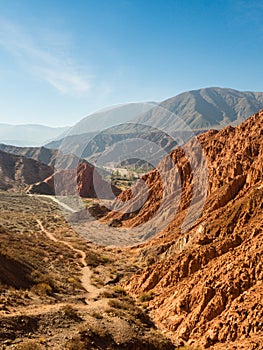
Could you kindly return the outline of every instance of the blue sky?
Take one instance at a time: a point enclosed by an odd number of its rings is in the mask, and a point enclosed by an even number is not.
[[[263,91],[262,85],[263,77],[262,59],[263,55],[263,5],[261,1],[227,0],[223,1],[189,0],[61,0],[0,0],[0,122],[13,124],[36,123],[54,126],[72,125],[90,113],[113,104],[135,101],[159,101],[187,90],[211,86],[229,87],[241,90]]]

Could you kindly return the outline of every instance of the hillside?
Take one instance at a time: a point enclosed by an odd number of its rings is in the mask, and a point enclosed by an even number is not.
[[[125,140],[141,139],[153,142],[160,148],[164,148],[165,152],[171,152],[176,143],[184,142],[195,134],[197,135],[212,128],[218,130],[228,125],[237,125],[263,107],[263,93],[257,92],[243,92],[231,89],[217,88],[207,88],[183,93],[162,102],[158,105],[152,104],[129,104],[114,108],[86,117],[73,127],[65,138],[47,144],[46,148],[60,148],[63,153],[73,153],[80,157],[86,158],[89,162],[95,162],[104,154],[112,151],[116,153],[114,149]],[[144,148],[138,147],[138,154],[153,159],[158,158],[153,153],[145,152]],[[137,167],[140,162],[134,158],[130,161],[128,153],[126,161],[122,164]],[[143,113],[143,109],[150,109]]]
[[[0,150],[14,155],[21,156],[38,161],[45,164],[57,169],[61,168],[65,169],[66,168],[74,168],[78,164],[79,160],[77,157],[70,153],[66,155],[62,155],[57,149],[49,149],[45,147],[21,147],[10,145],[0,144]]]
[[[73,153],[79,156],[85,157],[81,154],[90,141],[94,144],[95,150],[103,148],[105,142],[101,142],[100,136],[101,134],[112,135],[112,133],[116,133],[115,126],[121,125],[129,122],[138,116],[146,112],[157,105],[153,102],[146,103],[129,103],[110,107],[87,116],[70,129],[65,137],[50,142],[45,145],[46,148],[55,149],[61,148],[64,153]],[[130,131],[126,128],[122,128],[120,134],[124,131],[126,135]],[[98,137],[94,143],[94,139],[97,135]],[[108,146],[107,142],[105,146]],[[90,153],[93,155],[94,152]],[[120,136],[121,139],[123,136]]]
[[[5,190],[20,190],[24,189],[29,185],[41,181],[50,176],[53,172],[53,168],[45,164],[39,162],[35,160],[20,156],[13,155],[2,151],[0,151],[0,189]]]
[[[237,125],[256,112],[263,108],[263,92],[244,92],[226,88],[211,87],[202,89],[185,92],[161,102],[158,106],[135,119],[136,122],[143,123],[171,132],[179,129],[183,129],[184,125],[180,121],[181,118],[187,126],[193,130],[197,130],[220,129],[228,125]]]
[[[147,265],[126,283],[126,288],[133,296],[144,297],[148,302],[148,309],[156,324],[175,340],[181,339],[187,343],[215,349],[259,349],[263,339],[263,322],[262,294],[263,278],[262,272],[263,236],[262,214],[263,202],[263,177],[262,168],[263,146],[263,110],[236,127],[228,127],[218,131],[210,131],[198,136],[206,159],[208,170],[208,191],[202,214],[186,231],[181,229],[186,218],[193,193],[193,175],[189,161],[183,149],[177,148],[170,154],[175,165],[167,173],[169,188],[175,191],[173,199],[178,201],[178,211],[170,211],[167,203],[163,206],[164,214],[168,216],[166,228],[151,240],[134,249],[139,261],[143,261]],[[159,174],[164,168],[168,169],[169,159],[162,160],[158,168],[143,177],[148,187],[148,197],[141,209],[130,215],[111,212],[103,221],[117,220],[121,226],[130,227],[143,225],[157,214],[156,224],[158,227],[158,210],[162,203],[164,188]],[[131,198],[131,191],[126,191],[118,197],[128,205]],[[178,176],[175,176],[174,168],[178,168],[182,190],[178,193]],[[145,195],[137,188],[135,202],[140,200]],[[198,195],[192,205],[198,209]],[[198,160],[197,153],[192,160]],[[191,148],[191,141],[186,147]],[[116,202],[116,209],[121,205]]]
[[[0,145],[0,150],[9,153],[20,156],[24,156],[24,157],[33,159],[51,166],[55,166],[55,159],[57,155],[57,151],[48,149],[44,147],[20,147],[11,145],[1,144]]]
[[[175,350],[174,346],[158,331],[141,305],[127,295],[123,288],[108,283],[120,275],[129,274],[135,268],[132,264],[132,256],[126,251],[122,252],[116,249],[105,249],[90,243],[75,232],[66,222],[57,205],[47,198],[0,192],[0,232],[1,236],[0,259],[0,349],[33,350],[45,349],[60,350],[86,349],[93,350],[103,349],[116,350],[128,349],[153,350]]]
[[[93,182],[95,176],[101,191],[107,198],[107,193],[112,189],[114,193],[118,194],[121,192],[114,186],[107,187],[108,185],[97,172],[94,174],[94,167],[87,162],[71,154],[65,155],[56,150],[50,150],[43,147],[35,148],[28,147],[22,148],[21,147],[9,146],[0,144],[0,170],[1,176],[0,185],[0,189],[5,190],[27,190],[28,193],[35,194],[55,195],[56,194],[61,195],[78,194],[82,197],[96,197]],[[11,152],[12,153],[3,152],[1,149]]]
[[[97,198],[96,188],[98,187],[100,191],[100,194],[103,198],[112,199],[121,192],[120,190],[112,184],[105,181],[92,165],[87,162],[82,161],[73,168],[67,169],[61,169],[39,182],[33,184],[28,188],[27,192],[31,194],[41,194],[63,196],[79,196],[85,198]]]

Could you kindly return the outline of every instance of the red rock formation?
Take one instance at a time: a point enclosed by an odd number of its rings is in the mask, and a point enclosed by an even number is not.
[[[40,193],[58,195],[64,196],[69,195],[78,195],[84,198],[95,198],[98,196],[101,198],[113,198],[120,193],[120,190],[114,186],[110,186],[107,182],[103,180],[99,173],[95,170],[93,166],[86,162],[78,164],[77,168],[71,169],[59,170],[54,174],[44,180],[43,182],[36,184],[30,188],[29,193]],[[94,186],[94,178],[96,182],[96,186]],[[99,189],[99,194],[97,193]]]
[[[3,190],[21,190],[25,189],[29,185],[41,181],[53,173],[53,168],[49,166],[32,159],[29,159],[25,157],[15,155],[0,151],[0,188]]]
[[[126,285],[128,291],[136,297],[148,292],[151,297],[149,308],[151,315],[159,326],[173,339],[182,339],[187,343],[200,345],[205,348],[222,349],[261,349],[263,342],[263,233],[263,171],[262,167],[263,157],[263,110],[237,127],[228,127],[220,131],[210,131],[197,137],[205,155],[208,168],[208,194],[202,214],[187,232],[181,232],[181,226],[187,214],[187,209],[191,201],[193,174],[186,155],[182,149],[176,149],[171,155],[180,175],[182,188],[179,209],[176,213],[171,213],[171,222],[159,235],[135,249],[138,259],[144,260],[147,264],[146,268],[134,275]],[[145,181],[148,186],[148,198],[143,207],[133,217],[112,212],[106,218],[123,220],[123,225],[133,226],[147,221],[161,204],[163,187],[157,169],[144,177]],[[178,177],[167,175],[171,188],[176,188]],[[127,202],[132,192],[121,193],[120,198]],[[162,171],[166,163],[165,159],[160,165]],[[179,195],[173,197],[178,200]]]

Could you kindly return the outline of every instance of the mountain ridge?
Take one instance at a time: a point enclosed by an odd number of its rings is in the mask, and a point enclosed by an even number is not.
[[[227,88],[212,87],[210,88],[204,88],[196,90],[187,91],[165,100],[161,102],[157,108],[152,110],[137,118],[136,121],[171,131],[176,127],[181,128],[185,125],[180,122],[181,118],[186,125],[193,130],[217,128],[216,129],[224,127],[228,125],[236,125],[243,121],[254,113],[263,108],[263,92],[240,91]],[[177,115],[179,120],[177,121]]]
[[[147,140],[152,141],[162,148],[163,143],[174,145],[172,144],[170,136],[181,142],[181,135],[177,138],[181,131],[185,131],[186,135],[182,138],[189,140],[189,135],[199,134],[212,128],[218,130],[228,125],[234,125],[238,124],[259,110],[263,108],[263,92],[244,92],[232,89],[214,87],[188,91],[167,99],[156,106],[153,105],[150,110],[137,116],[129,122],[113,127],[107,128],[105,131],[76,134],[76,131],[88,129],[89,116],[84,119],[63,139],[52,142],[46,145],[47,148],[60,148],[65,153],[72,152],[79,156],[83,157],[90,161],[95,161],[106,151],[125,138],[130,139],[134,137],[136,126],[139,128],[138,138],[144,138],[145,133],[142,129],[146,127],[151,128],[156,135],[156,129],[168,134],[168,140],[156,140],[155,134],[151,138],[150,129],[147,132]],[[136,158],[131,166],[136,167]],[[172,151],[171,147],[164,151]]]
[[[0,150],[0,172],[1,176],[0,185],[0,189],[5,190],[11,190],[18,191],[25,190],[27,186],[32,184],[43,180],[53,174],[53,168],[43,163],[37,161],[33,159],[4,152]]]
[[[191,204],[192,186],[194,179],[189,161],[181,148],[176,149],[170,154],[180,175],[182,189],[172,198],[179,201],[177,214],[166,212],[172,217],[165,228],[150,240],[133,249],[136,258],[145,263],[145,268],[134,275],[125,284],[127,291],[136,298],[146,295],[149,301],[148,309],[156,324],[173,340],[182,339],[186,344],[214,349],[259,349],[263,338],[263,325],[262,290],[263,280],[262,267],[263,227],[262,223],[263,193],[263,173],[262,168],[263,146],[263,109],[236,127],[229,126],[220,130],[211,130],[197,137],[205,154],[208,168],[208,194],[200,217],[185,231],[181,230]],[[111,212],[102,220],[110,223],[114,220],[127,228],[142,225],[159,210],[163,190],[159,172],[155,169],[143,177],[148,187],[148,198],[141,209],[131,215]],[[136,194],[138,202],[143,195],[139,190],[133,189],[120,194],[119,199],[124,203],[131,199],[132,192]],[[178,188],[177,177],[167,173],[169,188]],[[167,167],[168,160],[164,160],[158,165],[162,168]]]

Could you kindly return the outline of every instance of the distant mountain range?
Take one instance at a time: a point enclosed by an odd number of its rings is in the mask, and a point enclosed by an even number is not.
[[[170,152],[176,145],[175,141],[187,140],[193,133],[198,134],[209,129],[220,129],[228,125],[234,126],[240,123],[259,110],[263,108],[263,92],[243,92],[226,88],[213,87],[186,92],[161,102],[158,106],[155,102],[143,103],[131,103],[111,107],[90,115],[83,119],[72,128],[51,128],[39,125],[25,125],[13,126],[5,124],[0,124],[0,142],[18,145],[25,143],[30,144],[43,144],[45,140],[54,140],[47,143],[45,147],[24,148],[15,148],[11,146],[0,145],[1,150],[34,159],[49,165],[58,167],[57,160],[57,152],[49,150],[59,149],[66,154],[74,154],[93,163],[104,154],[114,149],[115,154],[121,151],[115,146],[126,140],[137,138],[152,142],[160,148],[165,148],[165,152]],[[133,151],[133,155],[127,155],[127,161],[122,161],[122,165],[135,166],[137,161]],[[67,169],[72,163],[76,164],[77,160],[73,157],[70,161],[69,158],[62,159],[62,163],[65,163]],[[144,146],[138,145],[138,156],[146,153]],[[150,153],[156,152],[153,147]],[[16,141],[7,142],[11,139]],[[154,158],[151,153],[150,157]]]
[[[79,156],[81,156],[83,150],[82,148],[99,133],[107,131],[124,124],[124,125],[137,117],[137,116],[147,112],[158,104],[154,102],[144,102],[142,103],[129,103],[122,105],[113,106],[90,115],[83,119],[69,130],[65,137],[49,142],[46,146],[47,148],[56,149],[62,146],[62,151],[65,153],[73,153]],[[125,129],[127,129],[126,125]]]
[[[78,165],[80,157],[94,164],[105,156],[108,163],[98,164],[98,166],[114,167],[144,167],[142,163],[143,157],[147,154],[146,168],[148,169],[163,157],[158,148],[168,153],[178,146],[177,140],[187,140],[192,137],[193,133],[198,134],[208,129],[219,129],[226,125],[234,125],[247,118],[256,111],[263,108],[263,93],[251,92],[240,92],[232,89],[208,88],[184,93],[167,100],[157,105],[153,103],[148,104],[141,103],[118,106],[92,115],[84,119],[73,128],[67,132],[67,128],[54,129],[36,125],[30,126],[18,126],[22,135],[22,129],[28,127],[27,133],[34,131],[35,138],[41,130],[44,132],[52,130],[53,134],[60,132],[68,133],[66,137],[48,144],[46,147],[22,147],[0,144],[1,160],[0,168],[1,178],[0,188],[5,189],[16,187],[22,188],[27,185],[42,181],[53,173],[53,169],[59,170],[75,169]],[[136,138],[145,140],[147,145],[136,143],[130,148],[125,144],[120,146],[123,141]],[[124,149],[126,159],[117,158]],[[10,131],[9,126],[2,124],[3,128]],[[105,131],[96,131],[96,129],[106,127]],[[184,129],[184,123],[188,126],[190,130]],[[152,146],[157,144],[157,148]]]
[[[220,129],[228,125],[237,125],[256,112],[263,108],[263,92],[243,92],[227,88],[212,87],[185,92],[164,101],[158,104],[156,102],[134,103],[129,103],[108,108],[92,114],[83,119],[72,128],[66,127],[53,128],[41,125],[18,125],[0,124],[0,143],[9,144],[22,147],[25,146],[40,146],[47,145],[48,148],[58,148],[67,135],[68,146],[73,152],[80,149],[84,143],[91,139],[98,133],[121,124],[128,123],[140,123],[149,125],[167,132],[173,132],[176,130],[183,130],[187,128],[196,131],[211,129]],[[126,127],[125,134],[129,133],[130,130]],[[120,133],[115,129],[114,133]],[[111,134],[112,130],[107,133]],[[123,135],[123,127],[121,132]],[[78,135],[77,139],[74,135]]]
[[[129,122],[133,120],[137,117],[147,112],[159,104],[155,102],[140,102],[138,103],[128,103],[109,107],[88,116],[83,119],[73,127],[69,130],[68,135],[77,135],[87,133],[92,133],[102,131],[106,129],[111,128],[117,125]]]
[[[259,110],[263,108],[263,92],[243,92],[227,88],[212,87],[186,92],[161,102],[157,107],[152,109],[144,114],[137,117],[134,121],[140,123],[144,123],[160,129],[172,132],[179,129],[184,129],[186,125],[193,130],[220,129],[228,125],[234,126],[239,124]]]
[[[166,145],[165,152],[171,151],[175,144],[170,136],[178,141],[187,140],[194,134],[198,134],[209,129],[220,129],[228,125],[237,125],[259,110],[263,108],[263,92],[242,92],[231,89],[214,87],[186,92],[166,100],[157,105],[153,103],[145,104],[131,104],[115,107],[90,116],[84,119],[70,130],[66,138],[54,141],[46,145],[47,148],[61,148],[62,152],[67,153],[73,153],[92,162],[96,161],[106,150],[106,152],[116,144],[125,140],[134,138],[145,139],[153,142],[162,148],[164,144]],[[98,129],[104,127],[105,130]],[[138,148],[138,153],[142,154]],[[157,136],[161,134],[158,140]]]
[[[41,146],[55,138],[62,138],[69,127],[60,127],[56,128],[40,125],[29,124],[21,125],[14,125],[0,123],[0,143],[11,144],[17,146]]]

